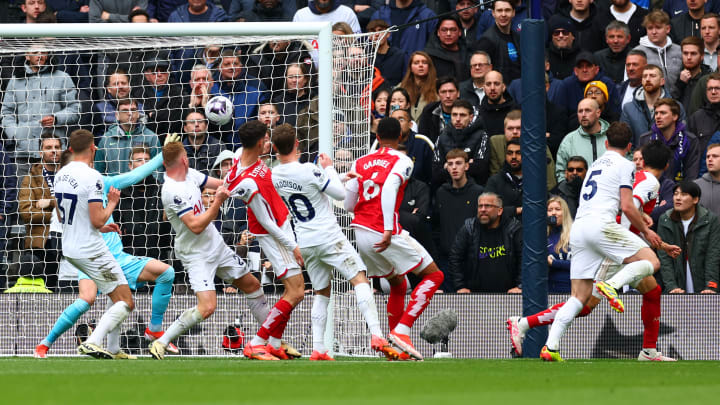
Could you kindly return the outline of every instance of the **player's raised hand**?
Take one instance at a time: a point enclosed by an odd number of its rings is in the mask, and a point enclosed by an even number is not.
[[[176,133],[172,133],[167,135],[165,140],[164,145],[175,142],[180,142],[181,138],[181,136]]]
[[[328,155],[324,153],[320,153],[318,156],[318,162],[323,169],[329,167],[327,166],[332,166],[333,162],[332,160]]]
[[[682,250],[679,246],[675,245],[671,245],[664,242],[662,242],[662,244],[660,248],[666,252],[672,259],[676,258],[681,254]]]
[[[380,253],[384,251],[390,246],[391,242],[392,231],[387,230],[383,232],[383,237],[380,242],[374,244],[373,246],[376,250],[377,253]]]
[[[302,267],[304,267],[304,260],[301,253],[299,246],[296,246],[293,251],[294,258],[297,263]]]
[[[102,233],[103,233],[116,232],[114,233],[122,234],[121,229],[117,223],[111,223],[105,225],[98,230]]]
[[[653,231],[649,229],[645,232],[645,234],[644,235],[646,239],[650,244],[652,248],[656,249],[660,247],[661,246],[663,242],[661,238]]]
[[[119,202],[120,196],[120,190],[114,187],[110,187],[110,188],[107,195],[109,205],[111,204],[115,205]]]
[[[223,203],[226,199],[230,197],[230,193],[226,187],[221,185],[216,189],[215,196],[215,200],[218,201],[219,199],[219,203]]]

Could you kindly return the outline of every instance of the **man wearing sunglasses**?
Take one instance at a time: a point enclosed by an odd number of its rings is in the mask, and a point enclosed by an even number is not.
[[[550,65],[550,70],[554,78],[561,80],[573,74],[573,70],[575,59],[580,51],[575,39],[575,28],[572,22],[566,17],[559,15],[553,15],[548,23],[551,43],[548,46],[548,53]]]

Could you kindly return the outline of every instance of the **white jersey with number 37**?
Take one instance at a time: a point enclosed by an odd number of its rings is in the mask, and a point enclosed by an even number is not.
[[[325,192],[332,180],[339,182],[337,175],[332,168],[322,169],[311,163],[292,162],[275,166],[272,171],[272,180],[276,189],[289,209],[293,218],[298,245],[302,248],[332,243],[344,237],[332,209],[332,204]]]
[[[576,221],[582,219],[592,219],[601,223],[616,222],[617,215],[620,209],[620,188],[627,188],[632,190],[633,186],[634,164],[618,153],[613,151],[607,151],[591,165],[584,180],[580,195],[579,204],[576,216]]]

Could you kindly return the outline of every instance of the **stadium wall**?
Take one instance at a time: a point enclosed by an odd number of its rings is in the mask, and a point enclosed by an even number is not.
[[[506,317],[522,312],[521,296],[489,294],[447,295],[437,294],[412,332],[413,341],[424,356],[433,355],[433,347],[420,339],[419,335],[423,322],[442,309],[454,309],[458,315],[458,328],[450,336],[449,349],[455,358],[509,358],[510,348],[505,322]],[[720,305],[720,297],[712,295],[664,295],[662,305],[663,312],[658,347],[664,354],[683,360],[720,360],[720,352],[713,349],[720,346],[720,313],[716,310]],[[636,358],[642,344],[642,325],[640,314],[642,299],[641,295],[625,295],[626,312],[618,315],[603,303],[589,316],[575,321],[563,340],[561,351],[565,358]],[[0,356],[31,356],[33,349],[49,330],[56,318],[64,308],[76,299],[76,295],[60,294],[54,296],[26,294],[2,294],[0,298]],[[249,312],[242,296],[220,295],[218,299],[218,309],[210,319],[192,330],[178,344],[186,355],[223,355],[221,337],[227,325],[237,322],[246,335],[253,333],[257,327]],[[355,307],[353,294],[344,294],[336,297],[343,302],[336,306],[335,321],[336,345],[357,346],[369,346],[369,335],[364,332],[365,327]],[[313,297],[307,297],[294,312],[285,335],[287,340],[307,356],[311,350],[310,311]],[[150,319],[150,295],[137,295],[136,310],[123,325],[123,337],[130,331],[145,330],[137,325]],[[175,319],[186,308],[195,304],[195,296],[181,295],[172,298],[165,320],[166,324]],[[58,340],[51,350],[50,355],[75,355],[74,327]],[[98,297],[98,302],[79,322],[99,318],[106,306],[104,297]],[[385,295],[375,295],[381,319],[385,319]],[[567,299],[562,295],[551,295],[548,303],[553,304]],[[345,339],[364,339],[368,342],[350,342]],[[279,297],[270,295],[269,300],[273,302]]]

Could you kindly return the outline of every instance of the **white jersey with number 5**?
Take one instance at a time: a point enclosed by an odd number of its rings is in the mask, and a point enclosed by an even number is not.
[[[322,169],[311,163],[292,162],[276,166],[272,172],[272,180],[276,189],[289,209],[293,218],[298,245],[302,248],[334,243],[344,237],[333,211],[331,202],[325,192],[332,182],[341,183],[332,166]]]
[[[616,222],[617,215],[620,209],[620,188],[627,188],[632,190],[633,186],[634,164],[618,153],[613,151],[607,151],[591,165],[586,175],[580,194],[579,205],[576,216],[576,221],[582,219],[591,219],[601,223]]]
[[[91,224],[88,203],[97,202],[102,204],[104,184],[100,173],[84,163],[73,161],[61,169],[55,176],[54,192],[62,226],[62,235],[63,255],[72,258],[78,259],[94,257],[108,249],[99,230]]]

